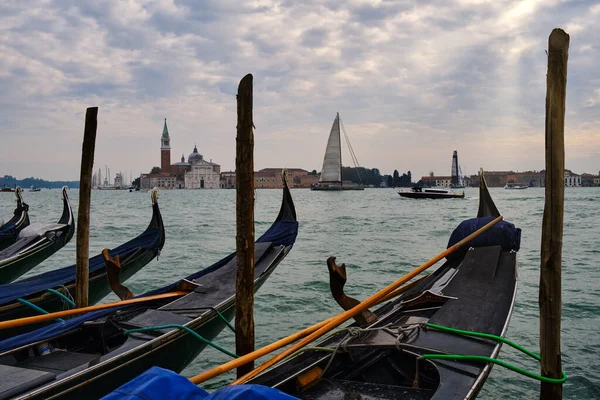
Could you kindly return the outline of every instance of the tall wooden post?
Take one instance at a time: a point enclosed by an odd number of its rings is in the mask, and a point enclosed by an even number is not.
[[[561,361],[561,269],[564,199],[564,134],[568,48],[570,39],[568,34],[561,29],[554,29],[549,37],[547,83],[545,139],[546,143],[545,202],[542,229],[540,283],[539,290],[540,320],[540,340],[541,372],[543,376],[560,379],[562,370]],[[540,399],[562,399],[562,385],[541,383]]]
[[[254,295],[254,187],[253,160],[253,76],[249,73],[240,81],[237,97],[237,127],[236,150],[236,222],[237,226],[236,241],[237,270],[236,275],[236,315],[235,319],[236,339],[236,354],[243,355],[254,351],[254,322],[253,317]],[[252,361],[236,369],[238,378],[251,371],[254,365]]]
[[[97,121],[98,107],[89,107],[86,112],[80,176],[79,205],[77,219],[76,254],[76,307],[88,307],[89,253],[89,234],[90,214],[91,192],[91,184],[97,125]]]

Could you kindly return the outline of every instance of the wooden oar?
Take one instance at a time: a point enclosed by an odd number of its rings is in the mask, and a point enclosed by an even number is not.
[[[0,330],[44,322],[50,321],[58,318],[69,317],[82,314],[89,312],[112,308],[127,305],[146,302],[155,300],[171,298],[185,295],[189,293],[188,291],[178,291],[174,292],[166,293],[151,296],[136,298],[128,300],[91,306],[41,315],[16,319],[0,322]]]
[[[239,384],[243,383],[257,375],[261,372],[292,354],[314,340],[338,326],[355,315],[372,306],[405,283],[445,257],[451,254],[500,221],[504,218],[500,216],[436,256],[404,276],[395,282],[389,285],[353,308],[338,315],[299,342],[279,354],[255,369],[251,372],[233,382],[232,384]]]

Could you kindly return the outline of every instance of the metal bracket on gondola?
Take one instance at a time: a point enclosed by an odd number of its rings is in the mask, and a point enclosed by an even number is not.
[[[448,300],[455,300],[459,298],[452,296],[443,295],[440,293],[435,293],[429,290],[425,291],[420,293],[416,296],[412,298],[404,300],[400,304],[400,306],[408,308],[423,304],[428,304],[432,303],[442,305]]]
[[[197,283],[186,279],[181,279],[177,284],[174,290],[177,291],[186,291],[191,292],[198,288],[199,287],[203,286]]]

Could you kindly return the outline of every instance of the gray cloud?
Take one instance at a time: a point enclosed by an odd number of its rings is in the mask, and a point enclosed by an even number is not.
[[[458,149],[469,173],[482,166],[488,169],[531,169],[543,167],[543,132],[547,38],[552,27],[563,26],[571,35],[568,90],[567,139],[567,165],[578,172],[597,171],[600,151],[600,49],[595,38],[600,37],[600,7],[594,1],[566,2],[553,1],[485,2],[474,0],[404,2],[351,0],[247,2],[174,0],[81,2],[57,1],[0,4],[0,120],[0,136],[17,148],[31,148],[32,140],[44,149],[62,149],[57,153],[32,149],[36,163],[22,163],[17,151],[0,159],[0,171],[20,176],[33,175],[49,178],[77,179],[84,107],[98,104],[100,121],[96,154],[97,164],[140,173],[159,163],[158,140],[166,116],[172,136],[173,155],[188,154],[196,141],[204,155],[230,170],[234,167],[235,125],[235,95],[239,79],[249,71],[255,75],[256,167],[282,166],[320,169],[326,138],[335,113],[339,110],[361,164],[387,172],[411,169],[415,175],[447,171],[452,150]]]

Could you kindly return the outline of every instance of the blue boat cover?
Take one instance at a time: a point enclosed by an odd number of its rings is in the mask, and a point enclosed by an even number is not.
[[[478,247],[495,246],[500,245],[503,250],[513,250],[517,251],[520,249],[521,229],[515,227],[515,225],[507,221],[501,220],[492,227],[475,238],[463,247],[463,252],[456,252],[447,258],[456,257],[462,254],[470,247]],[[448,244],[448,248],[457,243],[493,220],[495,217],[490,217],[474,218],[461,222],[457,228],[452,233]]]
[[[111,314],[117,310],[126,308],[129,306],[123,306],[89,313],[60,322],[55,323],[35,330],[0,341],[0,352],[4,352],[27,344],[50,338],[76,328],[84,322],[98,319]],[[278,221],[273,224],[256,242],[271,242],[275,245],[292,245],[295,241],[297,235],[298,225],[298,221]],[[225,265],[235,257],[235,252],[220,261],[185,278],[188,280],[194,280],[208,273],[212,272]],[[146,293],[135,297],[140,297],[158,294],[173,291],[179,282],[179,280],[169,285]],[[43,288],[52,287],[45,284]],[[15,284],[3,285],[9,287]],[[4,292],[1,297],[5,297]]]
[[[66,267],[41,274],[13,283],[0,285],[0,305],[2,305],[13,302],[18,298],[26,297],[38,292],[44,291],[49,288],[55,288],[75,280],[76,272],[76,265]],[[161,234],[158,228],[149,228],[139,236],[132,240],[110,251],[110,255],[114,257],[117,255],[123,260],[135,252],[137,249],[150,250],[154,247],[158,250],[157,238]],[[102,255],[100,254],[89,260],[89,273],[91,274],[106,267]]]
[[[230,386],[217,390],[211,394],[194,384],[184,377],[171,371],[157,367],[153,367],[101,399],[103,400],[165,400],[169,399],[186,400],[295,400],[298,399],[276,389],[259,385],[242,385]]]
[[[16,233],[15,231],[16,229],[16,224],[12,222],[7,222],[7,223],[1,226],[0,227],[0,238],[5,238],[14,237]]]

